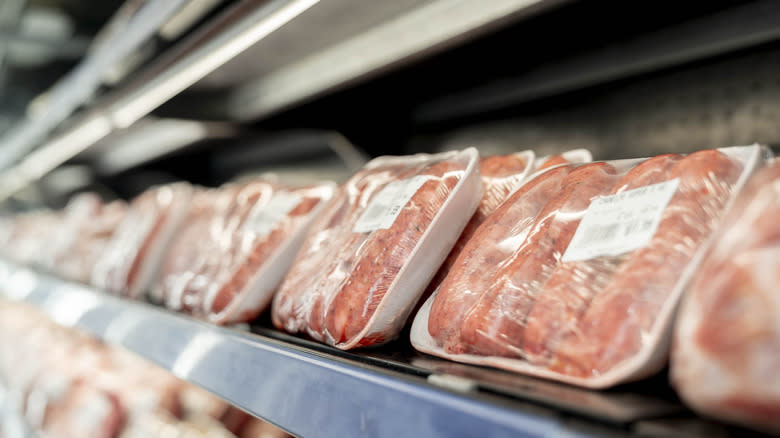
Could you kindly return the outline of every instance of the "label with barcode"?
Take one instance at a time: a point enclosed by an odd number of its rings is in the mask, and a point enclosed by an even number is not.
[[[261,237],[267,236],[277,225],[284,218],[296,207],[300,204],[302,198],[299,194],[284,192],[278,192],[272,196],[268,203],[257,207],[250,215],[245,224],[245,229]]]
[[[363,233],[364,232],[369,232],[379,229],[386,229],[390,228],[403,208],[422,185],[432,177],[428,175],[420,175],[406,179],[392,182],[386,185],[371,201],[353,228],[353,232]]]
[[[562,258],[563,262],[585,260],[600,256],[615,256],[641,248],[648,244],[656,232],[666,207],[679,186],[679,178],[623,192],[615,195],[599,197],[592,201],[585,213],[567,249]]]

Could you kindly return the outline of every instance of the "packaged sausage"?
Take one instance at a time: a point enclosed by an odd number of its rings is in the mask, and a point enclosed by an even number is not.
[[[156,277],[159,266],[169,244],[187,214],[193,191],[192,187],[184,182],[151,188],[132,200],[123,219],[113,234],[104,252],[96,263],[91,274],[92,284],[96,287],[111,293],[137,299],[144,293]]]
[[[776,161],[752,177],[743,194],[735,203],[715,238],[713,249],[708,252],[685,297],[676,323],[670,370],[671,381],[685,402],[703,414],[776,433],[780,432],[780,380],[777,375],[780,365],[780,244],[780,162]]]
[[[87,284],[90,280],[92,269],[105,250],[111,237],[123,218],[128,205],[122,201],[114,201],[107,204],[100,202],[85,210],[89,212],[88,216],[79,215],[75,212],[71,214],[65,213],[71,220],[78,216],[81,220],[74,227],[66,227],[73,230],[73,238],[61,240],[58,249],[52,251],[53,261],[52,270],[63,277]],[[57,235],[63,234],[61,229]]]
[[[586,149],[573,149],[559,154],[541,157],[537,157],[534,161],[533,170],[535,172],[563,164],[578,163],[587,163],[592,161],[592,155],[590,151]]]
[[[166,258],[155,296],[163,297],[168,307],[184,311],[220,324],[245,322],[254,318],[270,304],[273,293],[292,263],[312,220],[334,194],[335,184],[327,182],[303,187],[288,187],[262,180],[255,180],[250,182],[214,190],[205,190],[195,195],[189,216]]]
[[[205,417],[180,419],[165,412],[151,412],[138,418],[124,428],[118,438],[144,438],[148,437],[193,438],[235,438],[234,434],[229,431],[224,425],[215,420]]]
[[[82,234],[81,231],[92,217],[96,216],[101,209],[103,203],[101,199],[97,194],[91,193],[82,193],[72,197],[61,213],[59,223],[51,235],[46,251],[39,255],[39,260],[43,267],[51,271],[56,271],[56,264],[61,257],[68,252],[74,241],[78,240]]]
[[[521,186],[534,171],[568,163],[580,163],[589,162],[593,159],[586,149],[577,149],[557,155],[535,159],[533,151],[525,151],[509,155],[484,157],[480,161],[480,172],[483,188],[483,195],[476,211],[464,229],[455,245],[427,288],[424,296],[425,300],[443,281],[456,259],[481,223],[502,203],[516,190]]]
[[[287,438],[292,436],[274,425],[257,418],[252,417],[241,429],[237,436],[240,438]]]
[[[535,163],[533,151],[524,151],[515,154],[484,157],[480,158],[480,175],[483,188],[482,197],[476,210],[467,224],[447,257],[427,287],[423,297],[425,299],[436,290],[446,276],[455,260],[476,229],[484,220],[494,210],[515,190],[519,187],[532,171]]]
[[[479,157],[475,148],[432,155],[423,154],[401,157],[381,157],[373,160],[344,184],[312,228],[292,268],[274,298],[272,316],[275,325],[291,333],[305,333],[315,339],[343,349],[380,344],[397,337],[415,303],[451,248],[478,205],[482,190],[478,166]]]
[[[7,220],[8,228],[6,239],[6,243],[2,249],[4,257],[19,264],[36,265],[41,265],[41,254],[46,253],[50,238],[55,235],[61,220],[61,213],[48,210],[38,210],[17,215]]]
[[[121,429],[123,420],[121,408],[116,397],[82,381],[75,381],[59,393],[49,393],[43,410],[31,425],[41,432],[45,436],[53,436],[67,438],[91,437],[100,438],[111,438],[116,436]],[[45,388],[37,388],[33,391],[45,391]],[[45,385],[45,380],[41,383]]]
[[[412,325],[411,340],[417,350],[463,362],[488,365],[592,388],[602,388],[649,375],[664,365],[668,351],[672,316],[682,290],[708,244],[709,237],[732,198],[761,159],[761,147],[753,146],[700,151],[686,156],[671,154],[645,159],[562,165],[543,170],[519,189],[482,223],[461,253],[437,293],[424,304]]]

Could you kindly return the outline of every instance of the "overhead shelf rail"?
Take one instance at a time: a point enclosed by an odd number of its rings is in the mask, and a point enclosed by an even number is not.
[[[118,129],[126,128],[176,95],[210,74],[311,8],[327,8],[329,4],[340,4],[343,8],[343,2],[330,3],[316,0],[242,0],[205,24],[135,75],[131,81],[103,97],[84,114],[23,158],[19,163],[0,174],[0,202]],[[429,0],[420,2],[400,16],[393,15],[384,22],[301,61],[293,62],[267,77],[261,77],[237,88],[227,101],[230,110],[222,113],[227,119],[246,120],[267,115],[308,98],[404,61],[440,50],[450,45],[518,17],[562,2],[558,0],[488,0],[477,2],[466,0]]]

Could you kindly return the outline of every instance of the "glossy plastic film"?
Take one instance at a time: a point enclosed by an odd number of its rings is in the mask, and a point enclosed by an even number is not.
[[[574,163],[587,163],[592,161],[592,155],[590,151],[586,149],[573,149],[559,154],[535,158],[532,168],[534,172],[550,168],[558,165]]]
[[[396,338],[414,305],[451,248],[478,205],[482,191],[476,149],[469,149],[432,155],[422,154],[403,157],[381,157],[373,160],[343,185],[313,227],[273,302],[272,317],[276,326],[292,333],[305,333],[315,339],[343,349],[380,344]]]
[[[672,316],[681,293],[722,214],[760,160],[761,148],[754,146],[701,151],[685,156],[671,154],[644,159],[560,165],[538,172],[484,221],[461,253],[436,295],[429,299],[415,318],[411,335],[413,345],[420,351],[459,361],[492,366],[594,388],[602,388],[649,375],[664,366],[668,350]]]
[[[41,254],[45,253],[50,238],[56,235],[60,220],[60,213],[48,210],[37,210],[5,218],[3,225],[4,244],[2,248],[3,255],[9,259],[19,263],[30,265],[42,265]]]
[[[673,384],[685,402],[703,414],[774,432],[780,431],[780,381],[777,374],[780,367],[780,295],[777,288],[780,283],[780,227],[777,222],[780,217],[780,162],[776,161],[754,175],[724,221],[713,246],[693,280],[681,307],[676,326],[672,351],[670,373]]]
[[[108,292],[132,298],[139,298],[156,278],[157,271],[167,248],[188,212],[193,190],[189,184],[182,183],[153,187],[132,200],[124,217],[112,236],[103,254],[94,266],[91,277],[93,285]]]
[[[77,226],[73,228],[73,238],[65,240],[65,243],[60,250],[55,252],[56,256],[50,269],[63,277],[84,283],[90,283],[92,270],[106,249],[115,231],[123,219],[127,209],[127,204],[122,201],[115,201],[105,204],[100,201],[95,208],[89,209],[89,216],[82,219]]]
[[[425,300],[439,287],[466,244],[473,236],[476,230],[489,215],[494,211],[536,171],[568,163],[579,163],[590,162],[592,158],[590,152],[584,149],[577,149],[557,155],[539,158],[530,150],[508,155],[503,155],[484,157],[480,159],[480,172],[483,188],[483,195],[476,211],[465,227],[458,240],[428,286],[424,295]]]
[[[167,306],[219,324],[245,322],[251,320],[268,307],[274,292],[292,263],[312,220],[334,194],[335,184],[327,182],[303,187],[287,187],[262,180],[255,180],[247,183],[198,192],[194,197],[190,212],[166,257],[154,295],[165,302]]]

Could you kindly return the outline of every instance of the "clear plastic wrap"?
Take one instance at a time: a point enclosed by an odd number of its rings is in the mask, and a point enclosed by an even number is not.
[[[592,155],[590,151],[586,149],[573,149],[559,154],[537,158],[534,160],[533,171],[536,172],[550,168],[558,165],[576,163],[587,163],[592,161]]]
[[[418,350],[460,361],[489,365],[599,389],[648,375],[663,366],[668,348],[671,315],[684,285],[727,204],[760,159],[760,147],[740,147],[696,152],[687,156],[664,155],[644,160],[625,160],[553,167],[540,172],[488,217],[465,248],[437,293],[421,308],[412,327],[412,343]]]
[[[693,280],[684,300],[677,320],[670,367],[671,380],[685,402],[702,414],[780,433],[780,380],[777,375],[780,367],[780,246],[780,162],[776,161],[752,177],[744,192],[736,201],[715,238],[713,249],[708,253]]]
[[[528,179],[533,172],[563,164],[591,162],[592,157],[586,149],[577,149],[557,155],[535,159],[533,151],[525,151],[509,155],[484,157],[480,161],[480,172],[483,188],[483,196],[476,211],[464,229],[455,245],[427,288],[424,296],[425,300],[435,291],[447,275],[455,261],[482,222]]]
[[[17,215],[7,219],[6,243],[2,250],[5,257],[17,263],[31,265],[42,265],[41,254],[45,253],[50,238],[55,235],[61,219],[59,213],[48,210],[38,210]]]
[[[191,186],[185,183],[177,183],[149,189],[134,199],[129,206],[124,217],[113,234],[104,252],[95,264],[91,277],[93,285],[111,293],[138,299],[147,289],[155,278],[166,249],[187,214],[193,190]]]
[[[73,238],[64,244],[53,259],[52,270],[63,277],[84,283],[90,282],[92,269],[104,252],[114,232],[121,222],[127,209],[127,204],[122,201],[114,201],[106,204],[100,203],[94,208],[89,208],[89,217],[82,217],[82,221],[74,229]]]
[[[534,151],[524,151],[515,154],[484,157],[480,159],[480,175],[483,188],[483,195],[475,212],[464,228],[454,246],[429,284],[423,296],[423,300],[434,292],[445,278],[455,260],[481,223],[513,192],[517,189],[533,170],[534,162]]]
[[[187,220],[167,256],[154,296],[165,301],[168,307],[181,310],[220,324],[245,322],[254,318],[269,305],[273,293],[292,263],[312,220],[331,197],[336,188],[332,182],[303,187],[287,187],[261,180],[211,190],[204,190],[196,194]]]
[[[469,149],[432,155],[423,154],[404,157],[381,157],[371,161],[342,187],[314,225],[292,268],[274,299],[272,316],[275,326],[293,333],[304,332],[316,339],[343,349],[380,344],[396,337],[425,287],[452,247],[477,206],[481,195],[477,150]]]
[[[140,417],[127,427],[124,428],[118,438],[144,438],[153,437],[176,438],[235,438],[234,434],[229,431],[223,424],[208,418],[201,417],[193,419],[181,419],[164,412],[153,412]]]
[[[72,197],[63,210],[60,215],[60,221],[51,236],[46,251],[39,256],[42,266],[51,271],[56,271],[56,265],[59,259],[67,254],[68,251],[75,241],[81,238],[82,230],[91,218],[95,217],[100,211],[103,204],[102,200],[97,194],[91,193],[82,193]]]

